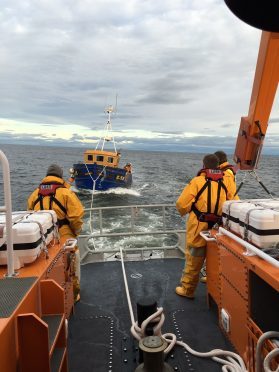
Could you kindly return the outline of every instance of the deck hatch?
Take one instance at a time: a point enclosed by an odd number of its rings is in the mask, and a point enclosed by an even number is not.
[[[249,271],[250,300],[250,317],[261,330],[262,332],[273,331],[279,331],[279,323],[278,319],[279,307],[279,292],[265,281],[262,278],[252,271]]]
[[[0,296],[1,300],[0,305],[0,317],[5,318],[10,317],[15,310],[17,306],[31,287],[35,281],[36,281],[37,277],[28,277],[26,278],[7,278],[0,280]]]

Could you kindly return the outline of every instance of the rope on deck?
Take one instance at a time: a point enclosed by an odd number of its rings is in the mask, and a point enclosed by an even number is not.
[[[154,336],[161,336],[169,345],[164,351],[165,355],[169,353],[176,344],[183,347],[194,356],[205,358],[212,358],[216,362],[222,364],[222,372],[247,372],[247,370],[243,360],[239,355],[233,352],[219,349],[215,349],[208,352],[203,353],[193,350],[190,346],[183,342],[176,339],[176,335],[171,333],[166,333],[162,335],[161,331],[165,318],[162,307],[159,307],[156,312],[143,321],[141,327],[138,326],[138,322],[135,319],[132,306],[124,263],[123,252],[122,247],[120,247],[120,251],[122,270],[127,300],[130,314],[131,324],[131,334],[139,341],[145,337],[145,329],[150,322],[158,322],[153,329]]]

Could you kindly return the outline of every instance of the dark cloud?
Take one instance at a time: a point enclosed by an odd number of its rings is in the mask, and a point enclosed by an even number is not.
[[[192,81],[183,80],[180,75],[176,73],[172,73],[160,78],[154,79],[149,82],[145,87],[144,85],[143,91],[146,92],[143,96],[138,98],[137,101],[140,104],[144,103],[147,104],[163,104],[167,105],[180,104],[186,104],[193,100],[193,92],[199,88],[198,84]]]
[[[221,128],[229,128],[237,126],[236,125],[231,123],[228,123],[220,125]]]
[[[77,134],[79,133],[73,133],[71,137],[71,140],[83,140],[84,138],[84,136],[82,135]]]

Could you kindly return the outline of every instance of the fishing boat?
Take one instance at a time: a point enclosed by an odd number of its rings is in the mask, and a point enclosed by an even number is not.
[[[184,264],[185,230],[172,227],[175,211],[175,205],[137,205],[93,208],[87,211],[94,220],[94,228],[90,234],[81,234],[78,241],[82,262],[81,301],[73,305],[71,268],[69,254],[75,245],[75,241],[57,241],[53,228],[46,224],[40,239],[26,230],[26,219],[32,221],[34,231],[38,231],[33,216],[28,217],[28,212],[12,214],[10,191],[9,166],[5,155],[0,151],[4,180],[5,205],[0,210],[5,214],[0,231],[1,250],[6,252],[6,264],[0,267],[0,338],[1,372],[76,371],[144,372],[193,371],[269,372],[278,370],[279,340],[279,261],[268,249],[273,248],[278,257],[278,199],[255,199],[226,202],[223,211],[223,226],[201,233],[207,245],[207,284],[199,287],[194,301],[177,296],[174,291]],[[278,84],[279,60],[279,32],[276,12],[266,10],[264,21],[271,19],[271,28],[260,24],[262,7],[257,15],[255,4],[251,10],[253,17],[246,20],[247,12],[239,17],[267,31],[263,31],[250,108],[248,117],[242,118],[235,158],[240,168],[252,173],[257,166],[272,105]],[[149,234],[171,236],[167,244],[151,247],[147,245],[119,248],[118,238],[131,236],[141,237],[143,241]],[[111,233],[106,228],[106,214],[115,215],[119,208],[127,221],[122,231]],[[161,224],[155,229],[141,229],[140,222],[146,220],[146,210],[154,209],[152,217]],[[97,240],[111,238],[115,245],[107,244],[106,249],[98,249]],[[21,251],[18,270],[14,267],[17,250]],[[235,13],[242,9],[240,0],[237,8],[227,0]],[[23,250],[33,250],[26,260]],[[41,244],[46,232],[49,244]],[[14,244],[15,237],[22,240]],[[55,217],[49,223],[55,225]],[[12,228],[19,223],[22,227]]]
[[[75,182],[76,189],[84,189],[104,191],[113,188],[121,187],[130,188],[132,184],[132,167],[131,163],[127,163],[123,168],[119,166],[121,155],[117,150],[114,138],[112,135],[112,129],[111,116],[114,111],[114,107],[110,104],[105,111],[108,117],[105,127],[104,134],[99,140],[94,150],[86,150],[84,153],[84,157],[83,162],[74,164],[70,171],[70,180]],[[113,149],[109,151],[104,149],[107,143],[113,143]]]

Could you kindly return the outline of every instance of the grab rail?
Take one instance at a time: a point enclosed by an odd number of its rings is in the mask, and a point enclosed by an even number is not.
[[[7,158],[4,153],[0,149],[0,160],[2,164],[3,171],[4,193],[4,201],[5,205],[0,208],[0,212],[5,212],[6,216],[6,224],[5,222],[6,229],[6,233],[7,255],[7,269],[8,271],[6,276],[11,277],[15,276],[14,267],[13,241],[12,234],[12,204],[11,197],[10,176],[10,172],[9,163]]]
[[[99,238],[116,238],[136,236],[171,235],[175,235],[177,238],[177,243],[174,245],[166,245],[159,247],[155,247],[145,246],[124,248],[123,251],[138,251],[142,252],[146,251],[157,250],[167,251],[175,249],[179,249],[182,255],[184,252],[185,240],[185,228],[182,229],[171,226],[167,226],[167,220],[166,209],[173,209],[172,215],[176,213],[175,204],[147,204],[145,205],[113,206],[107,207],[97,207],[84,209],[86,213],[90,213],[90,217],[95,212],[97,215],[98,221],[94,220],[94,229],[92,233],[79,235],[79,243],[78,243],[81,253],[81,261],[90,253],[92,254],[109,253],[115,253],[119,250],[108,247],[105,249],[100,248],[96,249],[94,239]],[[105,218],[104,213],[105,211],[112,212],[118,212],[114,217],[120,219],[125,217],[129,219],[129,224],[125,227],[125,231],[117,232],[108,231],[104,227]],[[153,228],[146,224],[140,224],[140,222],[145,222],[144,217],[140,213],[141,210],[147,210],[149,209],[153,209],[153,213],[157,215],[153,218],[161,218],[159,226],[157,228]],[[89,246],[89,241],[93,239],[93,248]],[[126,215],[122,216],[120,210],[123,210]],[[141,221],[136,217],[143,217]],[[182,222],[179,218],[179,224]]]
[[[156,233],[162,233],[162,231],[169,233],[166,229],[166,208],[175,208],[175,204],[148,204],[144,205],[140,205],[118,206],[102,207],[86,208],[85,213],[90,211],[94,212],[95,211],[99,211],[99,234],[95,233],[91,235],[102,237],[109,236],[103,233],[103,211],[108,210],[130,209],[131,221],[131,233],[128,235],[141,234],[135,232],[135,217],[137,216],[140,209],[151,209],[158,208],[162,209],[163,225],[163,230],[160,230]],[[185,232],[185,230],[174,230],[180,232]],[[115,237],[120,234],[114,234]],[[110,236],[113,236],[113,234],[109,233]],[[174,231],[173,229],[170,231]],[[122,234],[124,233],[119,233]]]
[[[221,227],[219,229],[219,234],[221,235],[225,235],[229,237],[240,244],[241,245],[246,248],[247,251],[243,254],[249,255],[251,254],[256,255],[269,263],[277,268],[279,268],[279,263],[277,260],[270,256],[260,249],[254,246],[248,242],[237,236],[231,232]]]

